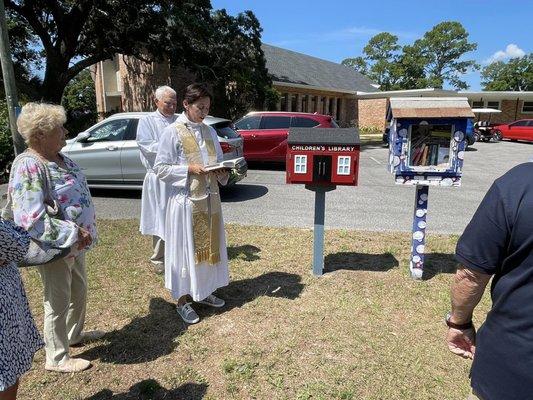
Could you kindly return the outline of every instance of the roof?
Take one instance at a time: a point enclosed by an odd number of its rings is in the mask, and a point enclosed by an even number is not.
[[[358,145],[360,144],[358,128],[290,128],[287,143],[292,144],[321,145]]]
[[[423,89],[393,90],[389,91],[373,92],[367,93],[369,92],[361,91],[357,92],[357,97],[361,99],[392,98],[397,97],[466,97],[471,100],[516,100],[533,101],[533,91],[458,91],[433,88],[425,88]]]
[[[378,91],[371,80],[354,69],[346,66],[329,61],[262,43],[262,47],[265,57],[267,69],[275,84],[287,84],[287,86],[293,86],[306,87],[324,90],[338,91],[356,94],[357,91],[373,92]]]
[[[390,109],[394,118],[437,118],[450,117],[473,118],[474,116],[469,104],[467,98],[448,97],[448,98],[443,97],[433,98],[417,97],[419,98],[390,98]]]

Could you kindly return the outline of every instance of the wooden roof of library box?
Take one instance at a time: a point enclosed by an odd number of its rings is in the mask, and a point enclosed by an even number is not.
[[[419,98],[390,98],[390,109],[394,118],[452,118],[456,117],[465,118],[475,118],[467,98],[428,98],[421,97]]]

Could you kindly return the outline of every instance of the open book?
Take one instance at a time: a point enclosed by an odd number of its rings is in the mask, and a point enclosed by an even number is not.
[[[227,160],[222,161],[218,163],[204,167],[205,171],[213,171],[221,169],[238,169],[246,165],[246,161],[245,161],[244,157],[238,157],[238,158]]]

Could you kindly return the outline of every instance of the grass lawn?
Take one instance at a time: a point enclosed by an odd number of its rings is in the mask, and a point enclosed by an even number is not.
[[[417,283],[408,277],[409,233],[400,234],[337,230],[326,231],[325,260],[327,273],[321,278],[311,276],[312,230],[227,226],[231,284],[217,292],[228,304],[217,312],[205,307],[195,306],[202,320],[197,325],[187,326],[176,315],[172,299],[164,288],[163,277],[154,274],[147,260],[151,249],[151,238],[138,235],[138,220],[100,221],[100,245],[88,254],[89,294],[86,328],[109,331],[103,340],[73,350],[73,354],[92,360],[94,366],[86,372],[71,375],[44,372],[44,351],[37,353],[33,368],[21,381],[20,399],[115,399],[343,399],[465,399],[469,391],[468,374],[471,362],[453,355],[445,349],[443,316],[449,308],[449,288],[455,267],[453,253],[457,236],[429,235],[426,280]],[[37,271],[28,268],[23,274],[29,298],[38,326],[42,327],[42,288]],[[481,322],[489,304],[486,295],[474,319]]]

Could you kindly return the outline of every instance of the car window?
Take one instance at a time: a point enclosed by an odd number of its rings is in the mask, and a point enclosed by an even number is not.
[[[98,127],[90,132],[90,136],[87,141],[89,142],[116,141],[123,140],[126,134],[128,127],[129,123],[128,119],[116,119],[103,124]]]
[[[222,138],[228,139],[232,139],[240,137],[240,135],[233,129],[229,123],[225,123],[221,124],[216,124],[211,126],[216,130],[218,136]]]
[[[135,118],[131,119],[131,120],[124,138],[124,140],[135,140],[136,138],[137,127],[138,125],[139,119]]]
[[[527,126],[527,120],[522,120],[524,121],[518,121],[514,123],[510,124],[510,126],[515,127],[523,126]]]
[[[291,127],[300,127],[311,128],[319,125],[320,123],[317,121],[313,119],[304,117],[293,117],[291,121]]]
[[[533,120],[529,120],[528,122],[528,126],[533,126]]]
[[[261,116],[248,116],[243,118],[239,121],[235,123],[235,127],[239,130],[246,130],[259,129],[260,122],[261,120]]]
[[[260,126],[260,129],[289,129],[291,117],[287,116],[263,116]]]

